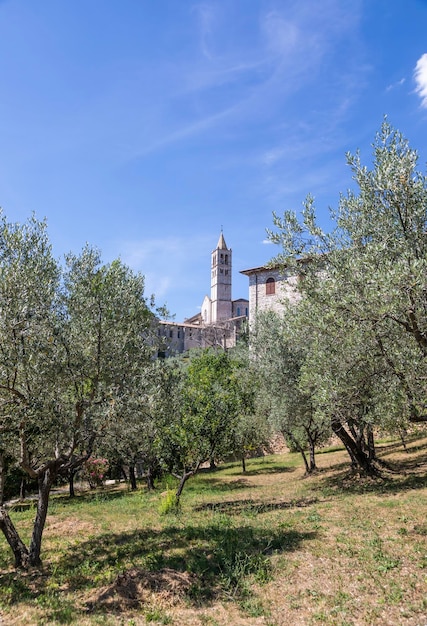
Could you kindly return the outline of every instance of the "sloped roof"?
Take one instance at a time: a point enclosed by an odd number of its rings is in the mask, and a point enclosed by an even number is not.
[[[219,249],[228,250],[223,234],[222,230],[221,232],[216,249]]]

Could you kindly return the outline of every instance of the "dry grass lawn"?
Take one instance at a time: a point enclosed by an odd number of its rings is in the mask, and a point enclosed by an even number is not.
[[[344,626],[427,626],[427,439],[412,440],[406,453],[399,444],[383,444],[380,456],[391,465],[381,479],[372,480],[350,474],[347,455],[341,450],[330,450],[318,455],[319,470],[314,476],[304,477],[299,457],[289,454],[250,460],[244,476],[236,463],[197,476],[184,490],[181,512],[164,515],[159,514],[160,493],[128,492],[123,486],[95,494],[83,493],[72,502],[65,496],[53,498],[44,539],[42,572],[15,573],[5,540],[0,537],[0,625],[40,624],[121,625],[168,624],[179,626],[290,626],[323,624]],[[13,513],[16,525],[28,535],[34,511],[22,506]]]

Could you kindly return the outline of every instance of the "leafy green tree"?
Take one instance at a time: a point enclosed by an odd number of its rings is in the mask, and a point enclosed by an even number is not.
[[[137,488],[135,469],[137,465],[143,468],[149,489],[154,489],[154,482],[165,464],[164,459],[171,456],[170,426],[175,421],[180,409],[180,395],[182,376],[182,369],[175,358],[157,359],[144,366],[135,378],[131,389],[119,399],[120,405],[117,409],[117,418],[107,436],[102,440],[101,449],[110,460],[110,464],[118,463],[129,467],[129,476],[132,490]]]
[[[24,544],[5,507],[0,507],[0,526],[14,554],[16,566],[39,566],[43,530],[47,514],[50,490],[56,479],[81,466],[91,455],[96,439],[108,430],[115,417],[117,397],[124,394],[133,377],[133,368],[151,354],[148,338],[153,317],[144,298],[144,280],[119,262],[102,265],[98,253],[87,247],[79,256],[68,255],[64,273],[52,256],[45,225],[33,218],[23,225],[8,224],[3,216],[0,228],[0,412],[1,448],[13,456],[30,478],[37,480],[38,490],[37,508],[29,548]]]
[[[231,450],[234,456],[241,461],[243,474],[246,472],[246,460],[252,456],[256,456],[269,447],[271,440],[272,430],[268,421],[264,415],[253,408],[250,412],[243,411],[239,413],[239,416],[234,428]]]
[[[267,415],[273,429],[283,435],[290,448],[297,450],[301,454],[307,474],[316,470],[315,451],[316,447],[324,443],[330,436],[330,427],[323,415],[316,411],[313,399],[313,388],[309,384],[303,387],[301,383],[304,365],[310,351],[311,342],[307,339],[306,330],[298,327],[299,310],[284,303],[284,312],[280,315],[272,310],[258,315],[253,329],[252,348],[255,356],[254,362],[261,383],[258,398],[258,412],[262,415]],[[309,457],[305,454],[308,449]]]
[[[327,234],[318,225],[313,197],[308,197],[300,220],[295,212],[286,212],[282,218],[274,216],[275,232],[270,232],[270,240],[282,246],[284,252],[275,259],[301,275],[300,285],[307,327],[316,338],[310,366],[306,370],[306,381],[316,381],[316,406],[330,417],[332,428],[346,446],[354,462],[368,472],[375,472],[375,455],[364,434],[372,440],[375,428],[407,421],[414,423],[427,421],[425,408],[427,337],[427,240],[426,236],[427,178],[417,170],[418,156],[401,134],[385,120],[375,140],[372,170],[362,165],[359,154],[346,156],[359,190],[341,196],[338,209],[330,212],[334,228]]]
[[[206,349],[194,353],[182,371],[178,391],[179,403],[172,417],[169,412],[165,413],[168,420],[162,428],[164,447],[161,455],[166,466],[179,480],[179,484],[176,495],[179,498],[188,479],[199,471],[202,464],[224,457],[232,448],[232,432],[238,417],[239,401],[232,360],[228,352],[222,350]]]
[[[254,366],[254,361],[249,350],[248,337],[244,337],[240,340],[235,348],[231,351],[238,406],[238,415],[231,434],[231,452],[242,462],[242,471],[246,472],[246,459],[264,449],[268,448],[271,441],[272,430],[269,421],[261,412],[256,410],[256,400],[260,393],[260,381],[257,370]]]

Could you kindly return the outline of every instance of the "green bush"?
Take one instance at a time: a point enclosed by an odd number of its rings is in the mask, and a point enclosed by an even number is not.
[[[175,514],[180,511],[180,502],[174,491],[168,489],[162,496],[159,507],[159,512],[161,515],[165,515],[173,513]]]

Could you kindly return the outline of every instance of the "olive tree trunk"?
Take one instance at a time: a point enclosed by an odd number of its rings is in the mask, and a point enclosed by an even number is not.
[[[3,533],[14,555],[16,568],[27,568],[29,564],[29,553],[27,548],[20,538],[18,533],[10,517],[8,512],[4,506],[0,506],[0,529]]]

